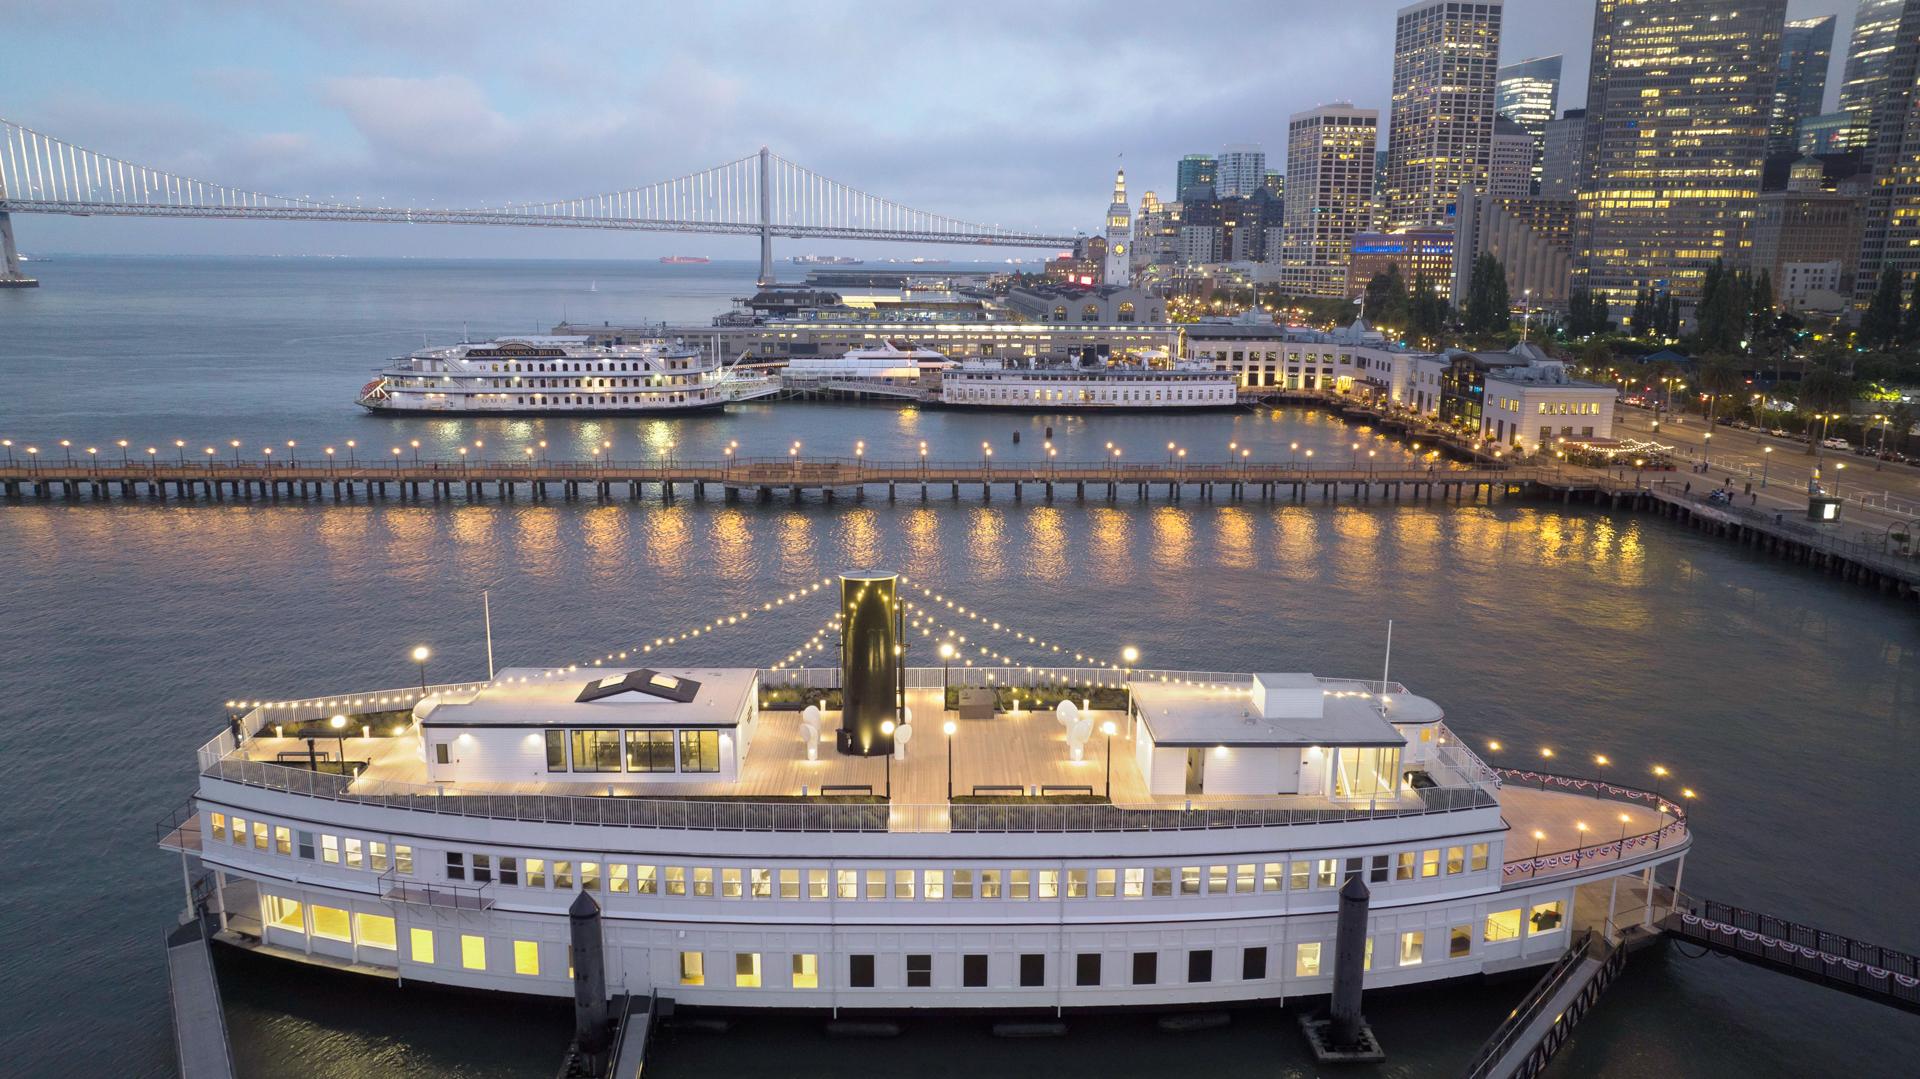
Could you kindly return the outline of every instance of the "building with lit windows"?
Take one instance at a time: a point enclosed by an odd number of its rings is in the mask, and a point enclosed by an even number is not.
[[[1866,151],[1873,178],[1862,216],[1862,236],[1853,289],[1855,307],[1864,308],[1884,270],[1891,268],[1905,278],[1920,270],[1920,113],[1916,113],[1915,80],[1920,77],[1920,0],[1906,0],[1898,5],[1895,45],[1884,61],[1882,91],[1873,108]]]
[[[1519,125],[1531,138],[1531,158],[1529,164],[1529,190],[1518,194],[1539,193],[1541,186],[1544,161],[1544,140],[1546,125],[1559,115],[1559,95],[1563,56],[1553,55],[1521,61],[1498,68],[1495,95],[1495,114]],[[1497,157],[1499,150],[1497,142],[1493,150]],[[1490,166],[1497,170],[1497,161]]]
[[[1455,236],[1453,229],[1437,228],[1395,230],[1391,232],[1362,232],[1354,237],[1348,273],[1348,296],[1363,296],[1369,282],[1378,274],[1385,273],[1392,266],[1398,266],[1401,277],[1410,289],[1420,277],[1444,295],[1448,289],[1453,271]]]
[[[1618,391],[1614,385],[1585,382],[1572,378],[1562,362],[1543,360],[1517,365],[1496,365],[1486,368],[1480,385],[1482,406],[1479,427],[1481,437],[1528,452],[1539,450],[1552,453],[1561,440],[1585,440],[1612,438],[1614,409]]]
[[[1184,156],[1177,164],[1175,199],[1180,201],[1192,198],[1212,198],[1216,192],[1218,162],[1212,155],[1190,154]]]
[[[1584,167],[1586,109],[1568,109],[1560,119],[1550,121],[1544,126],[1540,193],[1543,197],[1571,199],[1579,187]]]
[[[1882,92],[1889,84],[1888,72],[1897,44],[1899,26],[1904,0],[1860,0],[1854,15],[1847,58],[1838,97],[1840,111],[1853,114],[1853,126],[1864,131],[1875,123],[1874,114]]]
[[[595,912],[607,991],[698,1006],[888,1012],[1172,1006],[1324,997],[1331,986],[1339,889],[1356,877],[1372,891],[1366,927],[1369,989],[1434,982],[1551,964],[1585,928],[1653,922],[1691,844],[1685,807],[1657,792],[1493,769],[1450,730],[1441,706],[1397,683],[1286,673],[1220,674],[1121,668],[1084,655],[1074,667],[937,664],[916,633],[941,597],[889,574],[842,580],[843,626],[874,617],[859,584],[888,586],[883,618],[908,642],[881,664],[712,668],[671,663],[668,634],[583,666],[508,668],[478,682],[243,705],[199,751],[192,809],[161,840],[204,889],[216,941],[259,955],[415,984],[574,997],[569,908]],[[743,632],[809,601],[834,612],[823,580],[769,602],[716,613],[706,632]]]
[[[1578,193],[1579,231],[1575,271],[1592,292],[1616,309],[1630,305],[1639,289],[1666,288],[1686,307],[1698,298],[1705,271],[1717,259],[1742,262],[1759,193],[1785,0],[1754,0],[1731,13],[1725,0],[1597,0],[1586,125],[1586,176]]]
[[[1400,9],[1396,16],[1392,93],[1387,146],[1388,159],[1385,198],[1387,227],[1448,225],[1455,196],[1464,184],[1486,184],[1493,135],[1502,7],[1501,1],[1423,0]]]
[[[1344,296],[1353,236],[1369,227],[1378,121],[1378,110],[1356,108],[1349,103],[1338,103],[1296,113],[1289,118],[1288,178],[1281,235],[1280,282],[1283,291],[1293,295]]]
[[[1797,149],[1799,145],[1799,126],[1801,122],[1822,113],[1833,40],[1835,17],[1825,16],[1813,19],[1788,21],[1783,32],[1769,133],[1768,153],[1781,153]]]
[[[1787,190],[1765,192],[1760,196],[1753,225],[1749,267],[1756,272],[1763,269],[1769,273],[1779,299],[1798,309],[1805,309],[1813,291],[1831,290],[1850,294],[1854,284],[1854,269],[1859,255],[1861,214],[1865,199],[1864,181],[1852,178],[1832,190],[1823,184],[1821,162],[1808,158],[1794,164]]]
[[[1867,137],[1867,127],[1858,124],[1856,114],[1843,111],[1808,116],[1799,122],[1796,129],[1796,150],[1803,155],[1827,155],[1865,148]]]

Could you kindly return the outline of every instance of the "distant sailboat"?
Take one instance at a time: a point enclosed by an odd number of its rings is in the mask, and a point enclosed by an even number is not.
[[[589,293],[597,293],[597,279],[590,281],[590,286],[588,290]]]

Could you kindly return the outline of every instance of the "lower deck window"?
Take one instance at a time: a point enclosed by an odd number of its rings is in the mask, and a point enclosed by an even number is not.
[[[1521,912],[1518,908],[1490,913],[1487,917],[1483,937],[1486,942],[1499,942],[1517,938],[1520,934],[1520,924]]]
[[[1563,910],[1561,902],[1556,900],[1533,906],[1529,917],[1530,933],[1538,934],[1554,931],[1563,927]]]
[[[1296,977],[1314,977],[1320,975],[1322,945],[1318,941],[1298,944],[1296,952]]]
[[[794,988],[814,989],[818,987],[818,955],[813,953],[796,953],[791,958],[791,970],[792,984]]]
[[[761,986],[761,957],[759,953],[735,953],[735,986],[745,988],[756,988]]]
[[[321,938],[342,941],[351,941],[351,936],[348,912],[337,908],[315,905],[311,909],[314,936]]]
[[[963,987],[985,987],[988,983],[989,957],[984,954],[968,954],[963,956]]]
[[[486,951],[484,938],[478,935],[464,934],[461,937],[461,946],[462,964],[465,969],[486,970]]]
[[[1193,950],[1188,952],[1188,983],[1203,983],[1212,981],[1213,955],[1212,950]]]
[[[928,954],[909,954],[906,958],[906,985],[910,988],[922,988],[931,986],[932,955]]]
[[[704,986],[704,958],[702,953],[695,951],[684,951],[680,953],[679,969],[679,983],[687,986]]]
[[[514,968],[517,975],[536,976],[540,973],[539,952],[538,942],[515,940],[514,945]]]
[[[1101,961],[1102,957],[1100,953],[1081,953],[1076,956],[1076,968],[1075,985],[1080,986],[1097,986],[1101,984]]]
[[[397,949],[396,927],[394,918],[388,916],[357,912],[354,916],[356,934],[359,945],[386,950]]]
[[[1132,984],[1137,985],[1154,985],[1157,981],[1157,952],[1136,952],[1132,958]]]
[[[268,895],[266,899],[266,920],[269,925],[278,928],[302,933],[306,930],[303,908],[300,902],[276,896]]]
[[[849,966],[849,986],[855,988],[872,988],[874,984],[874,956],[870,954],[857,954],[848,956]]]
[[[410,941],[411,957],[414,962],[431,965],[435,962],[435,939],[432,929],[415,927],[410,929]]]
[[[1243,959],[1242,980],[1259,980],[1267,977],[1267,948],[1262,947],[1249,947],[1243,950]]]
[[[1020,963],[1020,984],[1024,987],[1036,987],[1045,985],[1045,955],[1036,953],[1021,954]]]

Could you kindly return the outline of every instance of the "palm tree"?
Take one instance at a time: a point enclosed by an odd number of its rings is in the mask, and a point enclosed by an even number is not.
[[[1704,358],[1698,366],[1697,375],[1701,389],[1708,394],[1708,432],[1714,430],[1717,420],[1717,405],[1721,398],[1738,390],[1743,384],[1741,371],[1730,357],[1723,354],[1715,354]]]
[[[1812,416],[1849,406],[1855,395],[1855,385],[1852,379],[1831,367],[1821,366],[1810,369],[1800,382],[1797,404],[1804,415]],[[1811,455],[1816,451],[1814,429],[1809,421],[1806,454]]]

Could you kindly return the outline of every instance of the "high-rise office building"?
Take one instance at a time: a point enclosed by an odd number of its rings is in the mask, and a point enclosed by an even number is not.
[[[1390,227],[1446,224],[1459,189],[1466,184],[1485,184],[1491,149],[1502,8],[1501,1],[1421,0],[1397,11],[1393,79],[1388,141],[1387,216]]]
[[[1536,143],[1534,136],[1520,124],[1501,115],[1496,118],[1489,159],[1487,192],[1496,197],[1521,197],[1532,194]]]
[[[1584,166],[1586,109],[1568,109],[1561,119],[1549,121],[1544,130],[1540,195],[1551,198],[1572,198],[1579,186]]]
[[[1214,196],[1217,173],[1217,160],[1210,155],[1198,154],[1188,154],[1178,161],[1175,194],[1176,201],[1195,197],[1210,198]]]
[[[1805,117],[1797,123],[1795,150],[1804,155],[1821,155],[1863,149],[1866,143],[1867,128],[1858,124],[1858,114],[1844,110]]]
[[[1854,114],[1857,126],[1863,129],[1871,127],[1875,104],[1886,81],[1887,68],[1893,54],[1903,0],[1861,0],[1855,13],[1848,53],[1839,95],[1840,110]]]
[[[1920,113],[1916,113],[1915,79],[1920,76],[1920,0],[1904,0],[1898,7],[1893,40],[1897,43],[1885,58],[1880,96],[1873,104],[1867,153],[1873,179],[1862,215],[1863,229],[1854,287],[1854,305],[1865,306],[1885,269],[1892,268],[1904,276],[1920,270]]]
[[[1217,158],[1214,186],[1216,195],[1223,198],[1248,197],[1264,186],[1266,163],[1265,152],[1255,145],[1241,144],[1227,147]]]
[[[1263,185],[1267,191],[1277,199],[1284,199],[1285,173],[1273,170],[1269,170],[1265,172]]]
[[[1378,129],[1378,111],[1337,102],[1290,116],[1284,222],[1281,228],[1281,288],[1291,294],[1338,297],[1344,294],[1353,236],[1368,227]]]
[[[1757,207],[1786,0],[1747,0],[1731,18],[1726,0],[1596,0],[1587,112],[1584,178],[1577,196],[1580,229],[1577,271],[1588,288],[1617,308],[1630,304],[1639,288],[1666,289],[1684,305],[1698,298],[1704,274],[1717,257],[1739,262],[1749,241],[1745,230]]]
[[[1768,144],[1769,154],[1796,150],[1799,122],[1822,112],[1836,20],[1832,15],[1818,18],[1787,22],[1782,37],[1781,56],[1777,71]]]
[[[1542,179],[1545,125],[1557,116],[1563,56],[1553,55],[1523,61],[1499,68],[1497,72],[1495,99],[1495,113],[1520,125],[1533,138],[1533,155],[1529,175],[1530,191],[1539,192]]]

